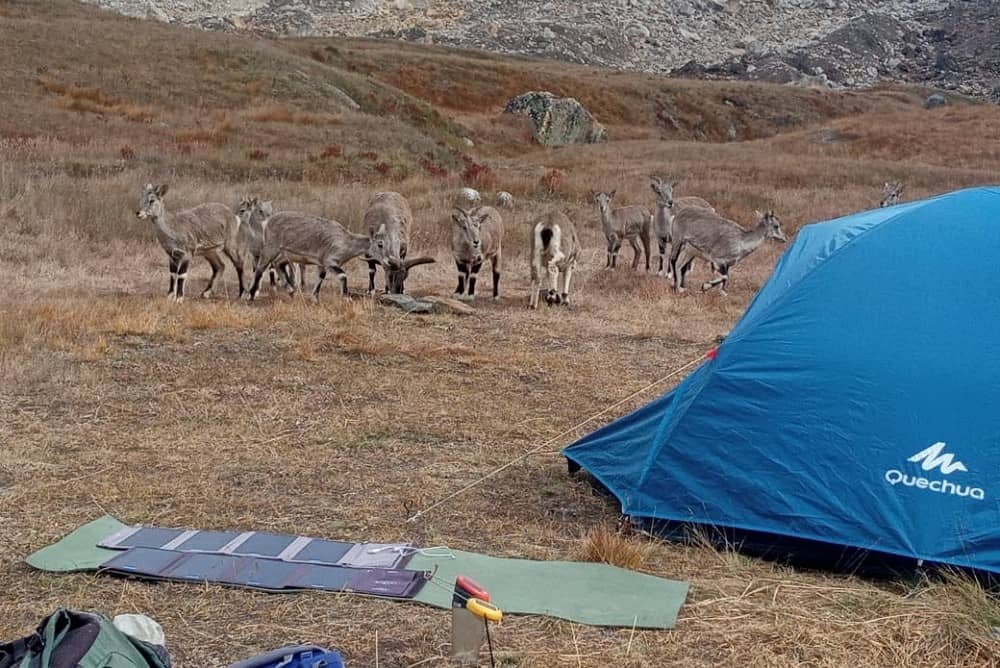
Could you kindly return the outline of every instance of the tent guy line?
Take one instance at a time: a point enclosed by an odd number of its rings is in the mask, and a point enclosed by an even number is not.
[[[662,377],[587,418],[514,459],[494,469],[485,475],[409,517],[406,522],[411,523],[440,506],[457,497],[498,474],[517,463],[535,454],[578,429],[633,399],[649,391],[705,359],[709,358],[712,351],[700,355]],[[550,454],[559,454],[558,449]]]

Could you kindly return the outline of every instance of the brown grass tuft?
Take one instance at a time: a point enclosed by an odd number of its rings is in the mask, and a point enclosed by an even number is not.
[[[249,120],[264,123],[282,123],[312,126],[321,126],[340,125],[343,121],[341,115],[322,112],[311,112],[293,111],[286,106],[274,104],[252,108],[244,112],[244,117]]]
[[[626,537],[617,530],[607,525],[602,525],[590,531],[584,539],[581,549],[581,558],[585,561],[604,563],[631,570],[639,570],[643,568],[651,552],[650,542],[633,537]]]
[[[40,76],[38,81],[46,91],[58,97],[58,105],[68,110],[98,114],[109,114],[122,116],[131,121],[142,122],[150,121],[155,115],[154,111],[149,107],[126,102],[107,95],[101,89],[94,87],[83,87],[65,84],[47,76]]]

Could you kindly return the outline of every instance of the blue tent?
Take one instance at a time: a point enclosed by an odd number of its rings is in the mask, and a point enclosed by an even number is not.
[[[563,449],[572,470],[580,466],[618,499],[626,516],[665,524],[694,523],[768,539],[777,552],[803,543],[835,553],[844,548],[1000,573],[1000,280],[1000,187],[969,189],[803,227],[751,304],[716,352],[672,391]]]

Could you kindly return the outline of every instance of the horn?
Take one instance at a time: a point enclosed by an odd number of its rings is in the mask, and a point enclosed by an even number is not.
[[[408,270],[413,267],[418,265],[434,263],[436,262],[434,257],[421,257],[409,259],[405,260],[402,267]]]

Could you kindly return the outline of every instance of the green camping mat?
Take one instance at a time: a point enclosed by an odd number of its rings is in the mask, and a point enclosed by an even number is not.
[[[104,516],[78,528],[56,543],[41,549],[27,557],[26,562],[36,569],[53,572],[91,571],[96,570],[106,561],[120,554],[120,551],[98,547],[98,543],[127,526],[111,516]]]
[[[412,600],[442,608],[450,608],[455,576],[464,575],[476,581],[490,594],[491,601],[505,613],[546,615],[590,625],[666,629],[673,627],[688,590],[688,584],[597,563],[498,558],[451,549],[455,559],[416,553],[405,568],[416,570],[436,571],[433,581],[426,584]]]
[[[498,558],[451,549],[453,557],[415,553],[405,569],[435,572],[433,580],[426,583],[412,600],[443,609],[450,609],[454,582],[457,575],[466,575],[481,584],[491,595],[491,601],[506,613],[549,616],[590,625],[666,629],[673,627],[688,590],[688,584],[597,563]],[[80,527],[56,543],[41,549],[27,557],[26,562],[36,569],[53,572],[95,571],[121,551],[97,547],[98,543],[127,526],[112,517],[104,516]]]

